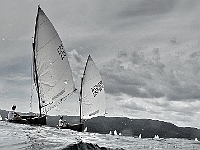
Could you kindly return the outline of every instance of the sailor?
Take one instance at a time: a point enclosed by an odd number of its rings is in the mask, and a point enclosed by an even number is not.
[[[13,110],[9,111],[8,116],[8,120],[21,120],[22,119],[18,113],[16,111],[15,113],[16,105],[14,105],[13,104],[12,109]]]
[[[64,123],[63,118],[63,116],[61,116],[58,122],[58,126],[61,127],[62,127]]]

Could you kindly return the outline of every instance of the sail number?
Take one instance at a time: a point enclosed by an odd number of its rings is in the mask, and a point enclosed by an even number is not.
[[[101,92],[104,87],[103,82],[104,81],[101,81],[99,82],[95,85],[93,85],[95,86],[91,88],[92,92],[94,97],[96,97],[99,92]]]
[[[62,60],[66,57],[66,52],[65,52],[63,44],[61,44],[57,49],[58,53]]]

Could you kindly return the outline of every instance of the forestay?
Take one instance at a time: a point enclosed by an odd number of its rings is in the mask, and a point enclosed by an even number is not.
[[[74,82],[72,77],[72,73],[64,47],[60,38],[54,27],[48,18],[40,7],[39,6],[36,21],[35,33],[34,42],[34,63],[36,66],[34,72],[34,76],[38,81],[37,85],[38,87],[37,88],[39,92],[40,102],[40,107],[43,107],[52,104],[56,101],[61,101],[66,98],[69,94],[75,91],[75,87]]]
[[[105,98],[105,94],[103,82],[100,74],[95,64],[90,55],[89,55],[87,60],[86,65],[83,76],[82,83],[82,119],[87,119],[96,116],[100,116],[105,114],[106,105]]]

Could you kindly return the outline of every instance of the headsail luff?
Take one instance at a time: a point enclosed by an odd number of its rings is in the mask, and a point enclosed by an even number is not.
[[[103,82],[101,78],[101,76],[95,64],[90,55],[89,55],[87,60],[85,69],[83,74],[82,85],[81,89],[82,89],[81,93],[82,95],[81,99],[82,109],[82,119],[86,119],[91,118],[95,116],[100,116],[105,114],[106,105],[105,98],[105,94]]]
[[[74,82],[72,77],[72,73],[64,47],[60,38],[57,32],[52,24],[41,8],[38,5],[38,14],[37,12],[35,31],[33,48],[34,52],[35,77],[35,81],[37,88],[38,93],[38,97],[40,100],[40,104],[39,104],[41,108],[49,105],[55,102],[64,100],[67,96],[76,90]]]

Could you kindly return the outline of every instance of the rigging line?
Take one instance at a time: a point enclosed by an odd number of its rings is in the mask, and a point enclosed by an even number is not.
[[[32,68],[33,64],[33,61],[30,62],[32,62],[31,65],[31,93],[30,104],[30,108],[29,112],[32,112],[32,105],[33,91],[34,88],[33,83],[33,66]],[[31,53],[31,57],[33,57],[32,54],[34,53]],[[32,61],[32,58],[31,59]]]

